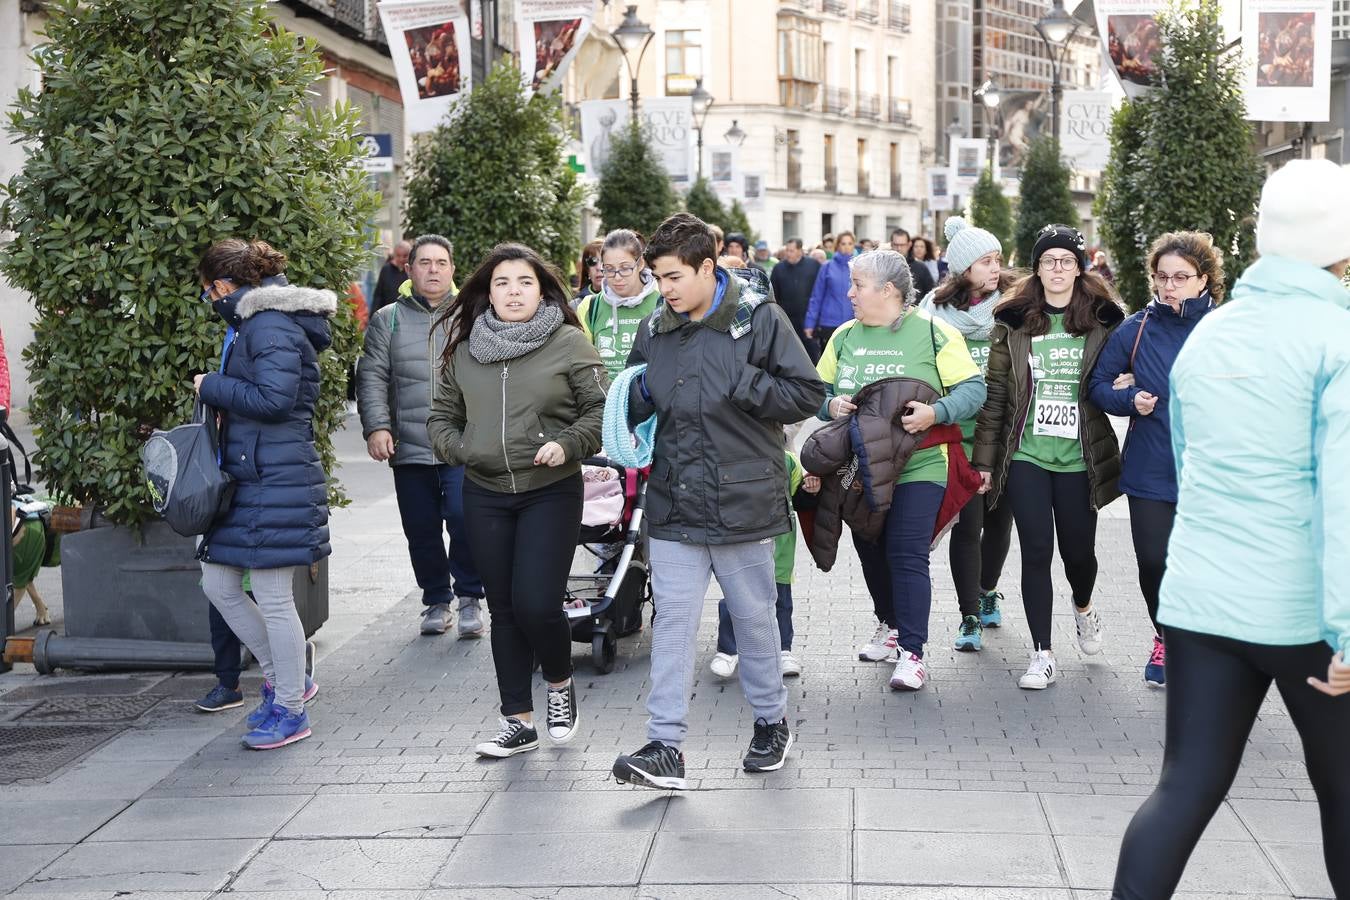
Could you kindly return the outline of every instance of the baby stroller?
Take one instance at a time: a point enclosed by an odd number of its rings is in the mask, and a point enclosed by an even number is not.
[[[647,483],[646,471],[624,468],[601,456],[583,460],[583,476],[587,482],[587,497],[579,541],[585,556],[593,562],[588,571],[570,573],[564,605],[574,642],[591,643],[593,663],[601,674],[609,674],[615,666],[617,639],[639,631],[642,624],[642,604],[651,600],[643,516]]]

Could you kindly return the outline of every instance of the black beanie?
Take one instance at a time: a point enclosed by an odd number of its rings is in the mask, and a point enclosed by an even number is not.
[[[1031,265],[1033,270],[1039,269],[1039,260],[1045,251],[1052,248],[1067,250],[1073,252],[1078,260],[1080,271],[1086,272],[1088,267],[1085,249],[1085,239],[1081,232],[1070,226],[1059,224],[1046,225],[1039,231],[1033,247]]]

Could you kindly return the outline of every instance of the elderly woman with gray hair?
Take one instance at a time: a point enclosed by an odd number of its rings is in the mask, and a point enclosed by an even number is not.
[[[828,395],[819,416],[827,420],[850,416],[857,408],[852,399],[857,392],[883,379],[905,379],[925,384],[937,397],[932,404],[910,400],[904,410],[894,410],[907,433],[917,434],[967,419],[981,409],[986,392],[983,378],[957,329],[913,305],[914,295],[911,273],[903,255],[888,249],[862,253],[851,262],[849,297],[856,317],[835,329],[817,366]],[[874,636],[858,650],[860,660],[897,662],[889,684],[895,690],[919,690],[929,677],[923,660],[932,595],[928,557],[938,515],[947,491],[950,443],[924,440],[908,458],[898,476],[893,500],[880,538],[872,543],[855,534],[854,539],[879,624]]]

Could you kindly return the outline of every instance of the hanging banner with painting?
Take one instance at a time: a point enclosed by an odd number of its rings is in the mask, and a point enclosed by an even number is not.
[[[453,101],[462,93],[470,89],[470,63],[469,20],[461,3],[451,0],[388,0],[379,4],[379,11],[402,95],[406,128],[413,133],[432,130],[444,119]]]
[[[1106,55],[1127,96],[1136,97],[1148,91],[1156,82],[1157,73],[1156,60],[1161,54],[1161,37],[1155,15],[1167,6],[1166,0],[1096,0],[1095,7],[1098,33],[1102,38]]]
[[[591,26],[595,5],[593,0],[515,0],[514,13],[522,74],[526,89],[537,92],[548,92],[559,88],[565,73]]]
[[[1332,0],[1244,0],[1242,19],[1243,32],[1242,41],[1247,118],[1258,121],[1324,122],[1329,120],[1332,42]]]
[[[950,156],[952,172],[951,192],[959,197],[968,198],[981,175],[989,165],[987,153],[988,147],[987,140],[980,138],[952,138],[950,144]]]

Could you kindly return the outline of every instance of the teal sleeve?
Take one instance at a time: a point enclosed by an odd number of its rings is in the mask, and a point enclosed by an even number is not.
[[[972,418],[980,411],[986,399],[987,389],[983,376],[977,375],[961,382],[950,389],[948,395],[938,400],[934,405],[937,424],[948,424]]]

